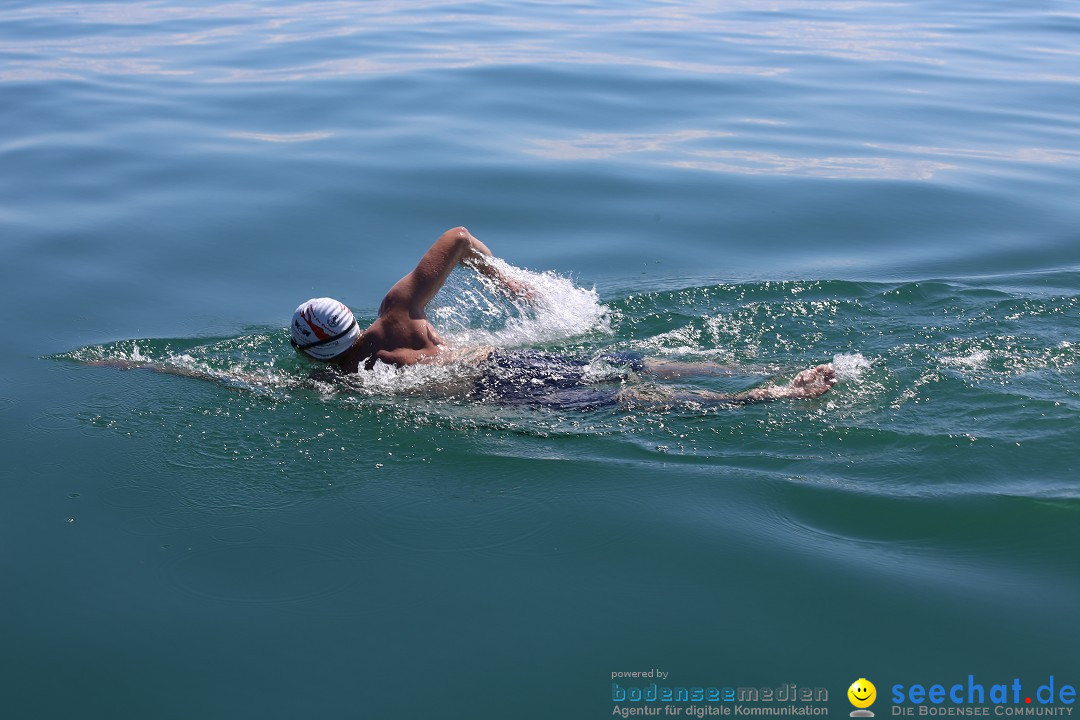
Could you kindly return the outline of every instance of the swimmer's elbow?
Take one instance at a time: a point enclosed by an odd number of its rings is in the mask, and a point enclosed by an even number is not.
[[[441,243],[449,246],[462,253],[468,250],[471,246],[471,236],[467,229],[462,226],[459,226],[445,231],[440,238]]]
[[[444,239],[449,238],[454,244],[455,250],[462,260],[473,258],[480,256],[491,256],[492,254],[489,248],[475,237],[463,226],[459,226],[446,231],[442,236]]]

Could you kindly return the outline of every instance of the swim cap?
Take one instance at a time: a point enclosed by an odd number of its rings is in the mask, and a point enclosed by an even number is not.
[[[314,298],[300,305],[294,313],[291,326],[291,345],[316,360],[330,360],[349,349],[360,334],[360,330],[353,314],[343,303],[330,298]]]

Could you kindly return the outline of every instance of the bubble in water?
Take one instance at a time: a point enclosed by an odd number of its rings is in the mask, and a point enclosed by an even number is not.
[[[984,366],[990,357],[990,352],[986,350],[975,350],[967,355],[961,356],[948,356],[940,358],[944,364],[948,366],[965,368],[970,369],[978,369]]]

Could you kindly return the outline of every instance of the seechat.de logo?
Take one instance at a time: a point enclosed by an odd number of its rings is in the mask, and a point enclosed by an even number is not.
[[[874,713],[867,709],[873,704],[876,699],[876,688],[871,682],[864,678],[858,678],[848,689],[847,695],[850,702],[857,709],[850,713],[850,717],[874,717]]]

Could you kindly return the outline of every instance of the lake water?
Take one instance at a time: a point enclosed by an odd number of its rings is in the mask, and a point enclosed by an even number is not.
[[[890,715],[891,686],[959,682],[1080,685],[1080,480],[1080,6],[1074,3],[672,0],[667,2],[10,2],[0,7],[0,278],[7,321],[0,372],[2,710],[10,718],[610,718],[614,709],[663,705],[615,701],[612,673],[661,668],[671,686],[827,687],[829,715],[845,718],[852,680],[877,683],[877,716]],[[430,394],[430,371],[381,372],[344,384],[317,383],[286,341],[291,310],[310,296],[337,296],[369,321],[386,290],[446,227],[463,224],[542,289],[534,306],[509,304],[460,271],[437,299],[431,317],[456,340],[599,355],[614,350],[742,368],[730,375],[684,381],[683,388],[737,391],[820,362],[834,361],[842,381],[822,399],[737,408],[509,406]],[[144,359],[212,375],[217,382],[86,364]]]

